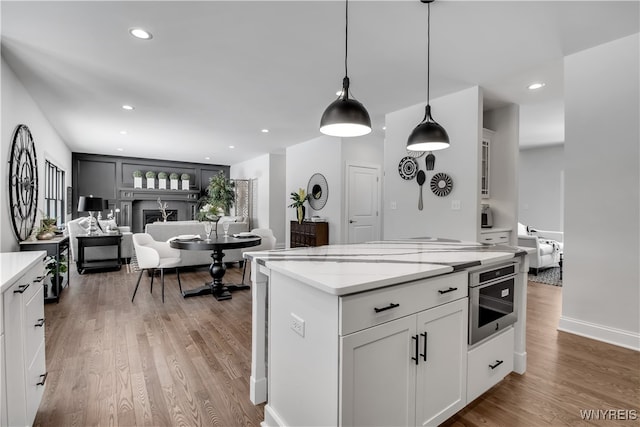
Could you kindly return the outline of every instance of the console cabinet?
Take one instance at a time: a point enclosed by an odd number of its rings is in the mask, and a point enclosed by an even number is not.
[[[44,300],[43,296],[44,290],[43,282],[44,274],[44,252],[39,252],[41,259],[18,276],[13,283],[2,287],[2,319],[4,332],[1,357],[4,357],[3,374],[0,380],[2,393],[0,401],[2,406],[0,424],[11,426],[21,426],[32,425],[43,394],[46,377]]]
[[[290,236],[290,247],[307,247],[320,246],[329,244],[329,231],[327,222],[317,222],[303,221],[301,224],[296,221],[291,221],[290,226],[291,233]]]

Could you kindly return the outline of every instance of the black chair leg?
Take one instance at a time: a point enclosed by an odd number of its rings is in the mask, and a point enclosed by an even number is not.
[[[141,270],[139,275],[137,281],[131,301],[133,302],[140,283],[141,278],[144,272],[144,270]]]
[[[179,269],[177,267],[176,269],[176,273],[178,282],[181,295],[182,295],[182,290],[180,277],[179,273]]]
[[[243,271],[242,280],[241,284],[244,285],[245,281],[245,275],[247,263],[247,261],[245,261],[243,267]]]
[[[154,277],[155,277],[155,269],[151,269],[149,270],[151,273],[151,278],[150,289],[150,293],[152,293]]]

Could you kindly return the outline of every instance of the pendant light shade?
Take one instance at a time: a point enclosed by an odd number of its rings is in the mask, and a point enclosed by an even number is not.
[[[425,116],[422,122],[414,128],[409,137],[407,143],[407,149],[414,151],[433,151],[448,148],[450,144],[448,135],[446,131],[443,127],[433,120],[431,113],[431,108],[428,104],[425,109]]]
[[[345,137],[352,137],[365,135],[371,132],[371,122],[369,114],[363,104],[353,98],[349,98],[349,79],[347,69],[348,47],[348,0],[345,0],[345,76],[343,79],[343,87],[339,97],[326,108],[322,116],[320,124],[320,131],[324,134],[332,136]]]
[[[365,135],[371,132],[371,121],[368,113],[363,104],[356,100],[348,97],[349,80],[347,76],[343,80],[343,89],[339,98],[333,102],[327,107],[322,116],[320,126],[320,131],[324,134],[332,136],[349,137],[360,136]]]
[[[431,114],[431,108],[429,102],[430,86],[430,4],[434,0],[419,0],[423,3],[427,3],[428,8],[427,19],[427,104],[425,110],[425,115],[421,123],[418,124],[411,133],[407,141],[406,148],[413,151],[432,151],[444,149],[449,147],[450,143],[448,135],[445,129],[434,120]]]

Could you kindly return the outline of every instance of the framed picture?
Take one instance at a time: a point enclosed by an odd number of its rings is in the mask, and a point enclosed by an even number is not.
[[[72,215],[72,187],[68,186],[66,190],[66,214],[68,215]]]

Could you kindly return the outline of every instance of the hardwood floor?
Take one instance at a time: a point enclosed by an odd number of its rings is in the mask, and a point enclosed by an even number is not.
[[[47,366],[49,374],[45,394],[34,425],[50,426],[133,425],[166,426],[181,425],[256,426],[263,420],[263,405],[254,406],[249,400],[251,329],[251,300],[249,291],[235,292],[231,301],[218,302],[208,295],[185,300],[179,295],[175,274],[165,276],[166,302],[162,305],[159,280],[154,280],[154,294],[149,294],[149,278],[144,275],[133,305],[130,300],[138,276],[123,269],[118,272],[79,275],[72,273],[71,286],[64,290],[60,303],[45,305]],[[640,353],[565,333],[556,331],[561,305],[561,288],[529,282],[528,291],[528,328],[527,335],[528,369],[525,375],[512,374],[444,424],[450,426],[492,426],[639,425],[639,420],[582,421],[579,410],[617,409],[640,411]],[[183,288],[195,288],[210,277],[206,270],[181,273]],[[227,281],[239,283],[241,269],[227,269]]]

